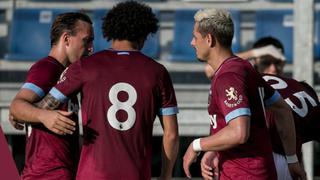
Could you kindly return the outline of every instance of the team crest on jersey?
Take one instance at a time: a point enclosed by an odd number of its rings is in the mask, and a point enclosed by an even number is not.
[[[58,82],[57,83],[57,84],[61,83],[66,80],[66,79],[65,75],[68,69],[68,66],[61,74]]]
[[[226,98],[227,98],[224,102],[227,107],[231,108],[235,107],[241,103],[243,99],[243,96],[242,95],[238,95],[238,94],[237,90],[233,87],[229,87],[231,88],[225,90],[226,94]]]

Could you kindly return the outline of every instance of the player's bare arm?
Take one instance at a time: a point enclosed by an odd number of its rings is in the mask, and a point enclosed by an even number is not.
[[[250,134],[250,116],[239,116],[229,122],[228,125],[215,134],[210,136],[195,140],[194,142],[190,144],[183,158],[183,167],[186,174],[188,178],[192,178],[190,173],[189,168],[192,163],[196,161],[197,155],[199,151],[219,151],[226,150],[247,142]]]
[[[167,179],[171,179],[172,175],[173,168],[177,157],[179,146],[179,135],[177,119],[176,115],[170,115],[168,116],[160,116],[159,118],[161,122],[163,129],[163,136],[162,157],[162,166],[160,179],[166,180]]]
[[[73,112],[59,111],[51,111],[56,109],[60,106],[61,102],[55,98],[50,94],[47,94],[42,100],[35,104],[42,109],[51,110],[46,112],[41,110],[42,114],[39,114],[39,118],[44,125],[50,130],[60,135],[71,134],[75,131],[75,122],[68,118],[72,113]]]
[[[28,89],[21,89],[15,97],[11,103],[9,116],[9,120],[12,125],[17,129],[22,130],[24,127],[24,123],[32,123],[33,121],[27,119],[29,111],[28,113],[23,107],[25,103],[33,103],[39,100],[39,96],[35,93],[32,91]],[[17,118],[17,117],[21,117],[22,118]]]
[[[290,108],[283,99],[284,98],[280,98],[279,100],[275,102],[272,106],[269,106],[267,110],[271,112],[275,115],[275,123],[283,145],[287,158],[289,170],[291,174],[291,175],[294,179],[298,178],[302,179],[306,179],[306,175],[303,169],[300,165],[297,158],[296,157],[296,138],[295,127],[292,112]]]
[[[36,104],[37,107],[44,109],[50,110],[54,110],[58,108],[60,104],[61,104],[59,100],[55,99],[51,94],[47,94],[42,100],[37,103]]]
[[[37,108],[33,103],[39,99],[37,95],[31,91],[26,89],[22,89],[16,96],[12,102],[10,108],[10,114],[12,117],[12,119],[18,119],[23,122],[30,123],[40,123],[44,124],[47,128],[55,133],[62,135],[65,134],[72,134],[75,129],[75,122],[66,117],[71,115],[71,112],[57,111],[50,111],[43,109]],[[50,100],[52,97],[46,97],[41,101],[39,102],[39,106],[44,107],[47,109],[52,108],[56,106],[58,107],[57,103],[53,105],[54,100]]]

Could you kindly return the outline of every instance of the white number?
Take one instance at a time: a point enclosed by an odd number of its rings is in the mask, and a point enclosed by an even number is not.
[[[209,118],[210,116],[210,124],[211,124],[213,129],[216,129],[217,127],[217,125],[216,114],[215,114],[211,116],[210,114]]]
[[[127,83],[125,83],[121,82],[123,83],[118,83],[112,86],[109,92],[109,98],[112,105],[108,110],[107,114],[107,118],[110,125],[114,128],[121,131],[125,131],[130,129],[134,124],[136,119],[136,113],[132,106],[136,103],[137,99],[137,93],[134,87]],[[117,119],[116,114],[118,110],[122,110],[126,111],[127,115],[127,120],[123,122],[121,122]],[[127,101],[123,102],[119,101],[118,97],[118,93],[120,92],[123,91],[127,93],[128,97]]]
[[[277,83],[270,86],[273,87],[275,89],[284,89],[288,86],[286,82],[281,79],[277,77],[265,75],[264,77],[263,75],[263,79],[267,82],[270,80],[278,81],[277,82]]]
[[[292,110],[296,112],[299,116],[304,117],[307,115],[308,111],[308,107],[306,103],[306,99],[310,102],[313,107],[317,105],[317,104],[314,99],[305,92],[303,91],[302,91],[292,94],[297,97],[299,100],[302,106],[302,108],[299,108],[288,98],[285,99],[286,103],[290,106]]]
[[[300,103],[302,106],[303,107],[299,108],[288,98],[285,99],[286,103],[290,106],[292,110],[296,112],[299,116],[304,117],[307,115],[308,111],[308,107],[306,102],[306,98],[314,108],[317,104],[313,98],[308,94],[304,91],[300,91],[293,94],[293,96],[297,97],[299,99]],[[271,76],[263,76],[264,80],[266,81],[273,80],[278,82],[276,84],[270,85],[275,89],[284,89],[288,86],[286,82],[281,79],[277,77]]]

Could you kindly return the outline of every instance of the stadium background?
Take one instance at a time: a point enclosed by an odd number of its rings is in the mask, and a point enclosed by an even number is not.
[[[195,60],[194,52],[190,45],[193,22],[193,14],[197,9],[211,7],[224,8],[231,11],[235,25],[235,36],[232,49],[236,52],[249,49],[254,41],[261,37],[271,35],[279,39],[284,43],[287,61],[284,74],[289,77],[294,77],[300,80],[305,80],[313,85],[319,94],[320,88],[320,0],[314,0],[145,0],[154,10],[160,21],[160,31],[154,36],[149,38],[143,50],[147,54],[153,57],[160,63],[164,64],[170,72],[176,92],[180,111],[179,115],[180,149],[174,172],[174,177],[184,177],[182,166],[182,157],[187,147],[194,137],[205,136],[209,131],[209,123],[206,110],[209,82],[203,72],[203,65]],[[15,131],[8,122],[8,105],[21,86],[25,78],[28,69],[34,61],[46,55],[49,50],[49,31],[52,20],[58,13],[75,10],[82,10],[88,13],[94,21],[95,35],[95,52],[109,46],[101,36],[101,18],[117,1],[103,0],[0,0],[0,122],[19,170],[23,169],[24,157],[24,131]],[[305,151],[306,167],[309,178],[320,179],[320,144],[307,144]],[[157,119],[154,126],[154,139],[153,143],[154,157],[152,167],[153,178],[160,174],[161,162],[161,136],[162,132],[160,124]],[[200,177],[199,161],[192,168],[192,174]]]

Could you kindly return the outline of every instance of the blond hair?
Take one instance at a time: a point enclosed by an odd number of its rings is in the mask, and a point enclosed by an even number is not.
[[[232,20],[231,15],[228,11],[221,9],[217,9],[211,8],[213,9],[204,9],[198,10],[194,16],[194,18],[195,22],[199,24],[198,29],[202,36],[204,36],[208,34],[210,34],[215,38],[216,38],[220,45],[227,48],[231,48],[232,40],[234,32],[234,25]]]

